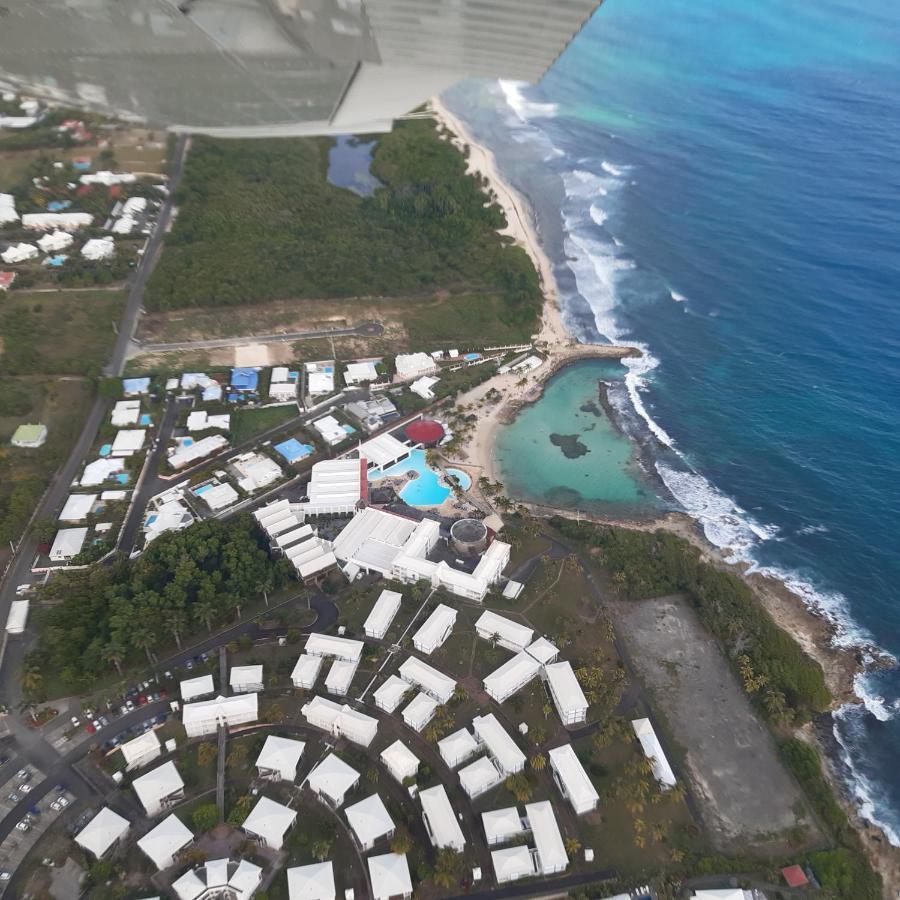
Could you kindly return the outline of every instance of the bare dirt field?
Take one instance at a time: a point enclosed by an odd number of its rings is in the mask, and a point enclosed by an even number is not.
[[[714,639],[709,636],[686,601],[676,596],[613,605],[617,623],[646,685],[666,718],[671,736],[684,753],[683,766],[689,774],[707,826],[720,845],[745,848],[748,839],[760,845],[779,841],[784,832],[798,825],[812,825],[800,792],[781,765],[770,734],[757,718]],[[664,747],[672,744],[663,737]]]

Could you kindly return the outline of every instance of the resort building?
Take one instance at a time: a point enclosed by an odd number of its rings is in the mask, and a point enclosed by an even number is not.
[[[522,651],[511,658],[483,679],[484,691],[497,702],[502,703],[523,688],[539,675],[542,667],[535,659],[526,652]]]
[[[494,714],[490,713],[486,715],[473,717],[472,726],[475,737],[485,747],[504,777],[522,771],[525,766],[526,758],[513,739],[503,727]]]
[[[644,755],[651,762],[653,774],[662,789],[667,790],[675,785],[676,779],[673,771],[665,755],[651,722],[647,717],[631,721],[634,731],[641,745]]]
[[[553,778],[563,797],[568,800],[576,814],[583,815],[595,809],[599,801],[599,795],[570,743],[551,749],[548,754],[550,767]]]
[[[440,784],[419,792],[419,798],[422,808],[422,817],[432,845],[438,849],[449,848],[461,853],[465,846],[465,838],[443,785]]]
[[[457,616],[457,611],[443,604],[439,604],[432,612],[428,618],[413,636],[413,643],[416,649],[425,655],[429,655],[443,645],[452,632]]]
[[[306,393],[311,396],[332,394],[335,390],[334,364],[314,363],[305,363],[306,375]]]
[[[525,846],[517,846],[497,850],[490,852],[495,875],[498,884],[506,883],[535,875],[535,866],[531,851]]]
[[[397,672],[403,680],[431,696],[441,704],[447,703],[451,698],[456,687],[456,681],[416,657],[411,656],[401,664]]]
[[[191,433],[214,429],[228,432],[230,428],[230,414],[209,415],[206,410],[196,410],[189,413],[186,422],[186,429]]]
[[[563,872],[567,869],[569,860],[552,805],[548,800],[525,804],[525,813],[535,846],[535,861],[538,874],[547,875]]]
[[[171,468],[177,471],[223,450],[228,446],[228,440],[223,435],[213,434],[202,438],[198,441],[183,441],[173,450],[169,451],[168,463]]]
[[[180,682],[180,692],[182,700],[186,703],[202,697],[211,695],[216,692],[212,675],[206,675],[184,680]]]
[[[586,721],[588,702],[579,684],[571,665],[567,660],[548,665],[543,668],[544,677],[550,694],[561,720],[564,725],[568,726]]]
[[[352,639],[321,634],[313,632],[309,635],[305,648],[305,654],[324,657],[332,657],[358,663],[364,649],[364,642]]]
[[[259,777],[271,780],[281,780],[293,782],[296,776],[296,771],[305,748],[304,742],[269,734],[256,761],[256,766]]]
[[[348,433],[340,422],[333,415],[327,415],[311,423],[313,428],[318,432],[327,445],[334,447],[348,438]]]
[[[90,513],[93,508],[97,498],[97,494],[70,494],[67,499],[59,516],[59,520],[63,522],[76,522],[83,521]]]
[[[479,637],[492,643],[497,644],[515,653],[523,651],[528,645],[532,643],[533,629],[490,611],[485,611],[475,623],[476,632]]]
[[[368,488],[364,466],[360,460],[348,459],[337,459],[318,462],[312,466],[310,482],[307,486],[307,501],[296,506],[300,516],[354,514],[361,500],[366,498]]]
[[[408,458],[414,448],[399,440],[390,433],[382,433],[358,445],[357,454],[360,459],[365,459],[368,470],[383,470]]]
[[[132,785],[148,816],[155,816],[184,797],[184,783],[173,761],[169,761],[135,780]]]
[[[122,400],[116,402],[111,413],[111,423],[114,427],[121,428],[138,423],[141,412],[141,400]]]
[[[452,734],[438,741],[438,751],[448,768],[454,769],[476,754],[482,749],[480,744],[466,728],[462,728]]]
[[[440,380],[439,378],[432,376],[425,375],[418,378],[409,385],[409,390],[426,400],[430,400],[434,399],[434,393],[433,388]]]
[[[539,637],[526,647],[524,651],[542,665],[547,665],[556,661],[559,654],[558,648],[551,642],[544,637]]]
[[[146,438],[146,430],[142,429],[122,429],[117,432],[115,437],[111,446],[111,457],[125,457],[130,456],[139,451],[143,448]]]
[[[384,638],[401,606],[402,594],[389,590],[383,590],[368,616],[363,627],[366,637],[380,640]]]
[[[356,841],[361,850],[366,851],[371,850],[377,841],[384,838],[389,838],[394,834],[395,825],[383,802],[378,794],[374,794],[346,808],[345,814]]]
[[[115,847],[129,831],[129,822],[108,807],[104,807],[91,820],[74,839],[76,843],[97,859],[101,859]]]
[[[380,759],[394,778],[402,784],[408,779],[414,779],[418,771],[419,760],[399,738],[380,754]]]
[[[527,823],[523,820],[516,806],[483,812],[481,816],[487,844],[488,846],[506,843],[527,833],[528,829]]]
[[[93,221],[93,216],[87,213],[79,212],[63,212],[51,213],[42,213],[24,214],[21,218],[22,227],[28,230],[48,231],[59,230],[70,232],[89,226]]]
[[[181,488],[175,487],[167,490],[153,497],[148,503],[145,516],[142,525],[146,543],[150,543],[160,535],[168,531],[182,530],[190,526],[194,521],[194,516],[192,512],[184,503]]]
[[[320,696],[316,696],[302,707],[301,711],[310,726],[319,728],[337,737],[343,737],[362,746],[368,746],[376,736],[378,728],[378,720],[355,710],[347,705],[340,705]]]
[[[333,866],[331,861],[287,868],[288,900],[336,900],[337,895],[335,885]]]
[[[322,666],[324,662],[324,657],[304,653],[299,657],[291,674],[291,679],[294,687],[304,689],[309,689],[313,688],[317,679]]]
[[[289,807],[263,796],[259,800],[241,826],[243,831],[262,845],[275,850],[280,850],[283,844],[284,836],[296,821],[297,812]]]
[[[225,858],[206,862],[205,865],[189,870],[172,884],[172,888],[179,900],[220,900],[224,898],[239,900],[250,900],[261,881],[263,869],[247,860],[233,860]]]
[[[48,556],[52,562],[64,562],[72,559],[80,553],[87,537],[88,531],[87,527],[60,529],[55,537]]]
[[[344,374],[344,380],[347,385],[351,386],[363,383],[378,381],[378,375],[374,361],[366,361],[364,362],[355,362],[347,364]]]
[[[391,577],[395,560],[402,552],[405,545],[417,528],[417,522],[392,513],[367,507],[358,512],[337,536],[333,543],[334,554],[342,564],[345,574],[352,579],[360,572],[375,573]],[[355,461],[359,465],[361,461]]]
[[[225,697],[219,696],[210,700],[187,704],[183,708],[182,721],[188,737],[198,737],[216,733],[220,725],[231,728],[258,720],[258,694],[251,693]]]
[[[123,472],[125,467],[124,461],[120,459],[101,458],[86,465],[80,481],[81,487],[92,487],[100,485],[115,474]]]
[[[397,355],[395,359],[396,381],[407,381],[425,374],[430,374],[438,369],[434,360],[428,353],[421,352]]]
[[[208,482],[203,485],[193,489],[192,493],[206,504],[212,512],[216,512],[229,507],[238,502],[240,496],[234,488],[228,483]]]
[[[138,847],[147,855],[159,871],[169,868],[174,862],[176,854],[192,843],[194,839],[194,835],[175,814],[171,814],[137,842]]]
[[[372,890],[373,900],[408,900],[412,897],[412,883],[407,860],[405,854],[390,853],[382,855],[368,857],[367,862]]]
[[[263,665],[252,665],[248,666],[235,666],[230,670],[229,685],[232,692],[236,694],[260,692],[264,689],[263,670]]]
[[[504,780],[504,775],[489,757],[480,757],[462,769],[458,773],[461,786],[472,801]]]
[[[231,467],[237,479],[238,486],[248,494],[252,494],[274,483],[283,477],[283,472],[278,464],[269,457],[257,452],[249,452],[240,455],[231,461]]]
[[[408,692],[413,689],[411,685],[392,673],[379,688],[375,690],[373,696],[376,706],[389,713],[393,713],[400,704]]]
[[[333,753],[328,753],[313,769],[307,778],[305,783],[309,788],[334,809],[340,808],[343,804],[347,793],[355,787],[359,781],[361,775],[341,759]]]
[[[403,710],[401,714],[404,721],[408,726],[417,732],[421,732],[434,716],[439,704],[435,699],[424,692],[419,692]]]
[[[338,696],[344,696],[348,691],[359,665],[359,661],[350,661],[338,658],[333,660],[325,680],[325,688],[328,693]]]
[[[159,757],[162,753],[162,745],[155,731],[151,729],[141,734],[135,738],[120,745],[120,749],[128,771],[145,766]]]

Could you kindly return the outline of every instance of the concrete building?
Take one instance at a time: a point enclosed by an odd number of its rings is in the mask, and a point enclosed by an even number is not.
[[[155,731],[151,729],[130,740],[121,744],[120,749],[128,771],[145,766],[159,757],[162,753],[162,745]]]
[[[305,783],[309,788],[334,809],[338,809],[343,805],[347,793],[353,789],[359,781],[361,775],[341,759],[333,753],[328,753],[313,769],[307,778]]]
[[[295,823],[297,816],[297,811],[262,795],[241,826],[243,831],[263,846],[276,850],[280,850],[283,844],[285,834]]]
[[[171,814],[144,836],[138,840],[137,845],[154,864],[159,872],[173,865],[177,854],[194,841],[194,835],[175,814]]]
[[[60,529],[55,537],[49,553],[50,560],[54,562],[65,562],[72,559],[80,553],[84,545],[88,532],[88,527]]]
[[[287,868],[288,896],[289,900],[336,900],[337,896],[332,861]]]
[[[486,811],[481,814],[483,828],[485,833],[486,841],[489,846],[506,843],[514,839],[521,837],[527,833],[528,827],[515,806],[501,809]]]
[[[230,728],[258,721],[258,694],[252,693],[226,697],[219,696],[210,700],[186,704],[183,708],[182,720],[188,737],[199,737],[209,734],[215,734],[221,724]]]
[[[187,871],[172,884],[172,889],[179,900],[250,900],[261,881],[263,869],[247,860],[233,860],[224,858],[208,861],[203,865]]]
[[[563,797],[568,800],[576,814],[583,815],[595,809],[599,801],[599,795],[570,743],[559,747],[551,749],[548,754],[550,767],[553,778]]]
[[[379,720],[359,712],[346,705],[340,705],[318,695],[304,705],[301,710],[308,723],[329,733],[336,737],[343,737],[362,746],[369,746],[377,734]]]
[[[346,808],[344,812],[357,843],[361,850],[368,851],[372,849],[377,841],[392,837],[395,830],[395,825],[380,796],[376,793]]]
[[[380,754],[380,759],[394,778],[402,784],[409,779],[414,779],[418,771],[420,761],[404,743],[398,739]]]
[[[457,616],[457,611],[443,604],[438,604],[426,620],[413,636],[413,643],[416,649],[425,655],[429,655],[444,644],[452,632]]]
[[[168,761],[155,769],[135,779],[132,785],[148,816],[154,816],[176,803],[184,797],[184,783],[173,761]]]
[[[432,845],[438,849],[448,848],[463,853],[466,841],[455,813],[451,805],[444,786],[440,784],[419,792],[419,798],[422,808],[422,817]]]
[[[650,720],[646,718],[632,720],[632,725],[636,736],[641,745],[644,755],[651,763],[654,776],[662,789],[667,790],[675,786],[676,778],[667,759]]]
[[[231,668],[229,679],[229,686],[234,694],[239,694],[260,692],[264,689],[263,670],[263,665],[250,665],[248,666],[235,666]]]
[[[438,703],[435,699],[424,692],[419,692],[403,710],[401,714],[404,721],[408,726],[417,732],[421,732],[436,714]]]
[[[589,704],[580,686],[570,663],[565,661],[548,665],[543,668],[543,673],[552,699],[563,724],[569,726],[585,721]]]
[[[382,855],[367,857],[370,881],[372,886],[373,900],[407,900],[412,897],[412,884],[408,865],[405,854],[390,853]]]
[[[380,640],[384,638],[401,606],[402,594],[389,590],[383,590],[368,616],[363,627],[366,637]]]
[[[89,515],[95,504],[97,498],[97,494],[70,494],[67,499],[60,514],[59,519],[62,522],[79,522],[84,520]]]
[[[113,850],[129,831],[129,822],[108,807],[104,807],[90,821],[75,838],[76,843],[97,859],[101,859]]]
[[[480,638],[499,645],[515,653],[522,651],[532,642],[533,629],[491,611],[484,611],[475,624],[476,632]]]

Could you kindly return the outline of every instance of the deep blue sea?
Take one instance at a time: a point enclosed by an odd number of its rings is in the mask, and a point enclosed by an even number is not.
[[[875,644],[900,658],[900,4],[876,0],[759,0],[752,4],[723,4],[717,0],[607,0],[538,87],[468,82],[446,95],[447,103],[495,153],[500,167],[532,203],[543,243],[554,261],[568,326],[584,341],[631,341],[646,351],[610,396],[636,438],[655,445],[655,467],[678,504],[697,517],[710,540],[782,578],[839,624],[839,641]],[[835,734],[844,750],[848,785],[866,813],[900,843],[900,673],[893,671],[861,679],[866,705],[846,708],[835,718]]]

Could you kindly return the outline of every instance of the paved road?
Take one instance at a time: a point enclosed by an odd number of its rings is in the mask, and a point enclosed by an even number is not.
[[[224,348],[241,345],[278,343],[346,336],[360,336],[371,337],[381,335],[385,328],[378,322],[371,321],[349,328],[312,331],[282,332],[267,334],[167,343],[145,343],[138,341],[133,342],[134,347],[145,353],[158,352]]]

